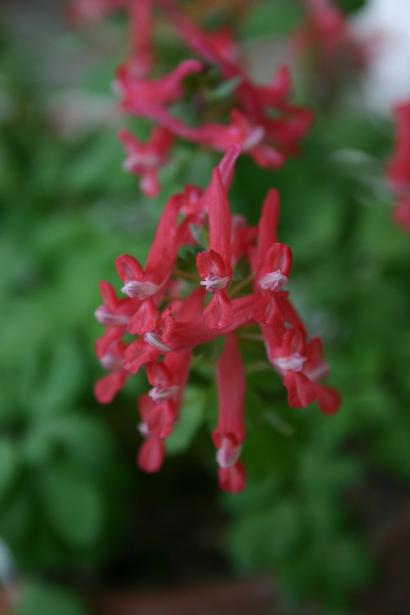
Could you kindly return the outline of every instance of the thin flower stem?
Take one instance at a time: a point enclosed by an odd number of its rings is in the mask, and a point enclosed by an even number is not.
[[[269,363],[265,362],[257,362],[250,366],[247,366],[245,370],[247,374],[252,374],[261,372],[266,371],[272,371],[272,367]]]
[[[239,282],[236,286],[235,285],[230,293],[232,297],[242,290],[251,282],[253,278],[253,274],[251,274]]]
[[[196,274],[182,271],[183,270],[175,269],[173,271],[173,275],[183,278],[187,280],[198,282],[198,277]]]
[[[245,340],[255,341],[259,342],[263,342],[264,340],[263,336],[259,334],[245,333],[241,333],[240,335],[239,333],[239,338]]]

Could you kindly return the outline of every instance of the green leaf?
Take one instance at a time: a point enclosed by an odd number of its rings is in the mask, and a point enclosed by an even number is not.
[[[207,93],[206,97],[208,102],[218,102],[230,96],[235,90],[241,81],[241,77],[236,77],[222,82],[216,87]]]
[[[17,606],[13,611],[13,615],[86,615],[87,611],[81,600],[73,593],[61,588],[43,583],[37,582],[32,582],[24,587],[18,602]]]
[[[12,493],[2,502],[0,509],[0,535],[6,536],[12,550],[16,543],[20,544],[21,542],[26,541],[29,534],[33,528],[33,505],[34,501],[33,494],[30,483],[26,483],[19,489],[14,489]]]
[[[17,446],[10,441],[3,438],[0,441],[0,499],[2,499],[12,485],[16,478],[18,473],[19,457]]]
[[[241,35],[245,38],[252,38],[273,35],[285,35],[293,31],[300,21],[303,13],[299,4],[290,0],[259,0],[247,14],[241,25]]]
[[[187,449],[204,420],[204,411],[205,407],[204,398],[204,394],[199,388],[187,387],[185,392],[184,399],[182,406],[180,419],[176,427],[174,432],[167,441],[167,451],[172,454],[180,453]]]
[[[63,450],[73,458],[86,470],[96,476],[106,473],[113,458],[114,449],[111,435],[103,424],[96,418],[76,414],[72,414],[48,419],[42,422],[38,421],[27,434],[26,438],[23,443],[23,449],[26,460],[35,465],[40,465],[47,461],[49,455],[55,450]]]
[[[32,396],[31,403],[35,404],[37,417],[66,411],[74,401],[76,396],[84,383],[84,356],[81,351],[73,342],[66,339],[60,339],[58,345],[53,349],[54,351],[50,361],[48,370],[45,375],[43,384],[37,394]]]
[[[86,547],[97,542],[103,529],[105,513],[102,495],[96,484],[86,477],[81,467],[68,463],[60,463],[60,464],[48,467],[41,481],[43,500],[44,514],[52,527],[64,541],[75,547]]]

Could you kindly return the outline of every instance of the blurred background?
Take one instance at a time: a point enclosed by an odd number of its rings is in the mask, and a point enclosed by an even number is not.
[[[110,407],[97,406],[91,390],[101,371],[94,355],[94,341],[101,332],[92,315],[99,302],[98,282],[103,278],[115,283],[114,258],[128,252],[143,260],[166,196],[188,183],[206,185],[216,155],[180,143],[173,159],[162,172],[163,196],[151,202],[139,193],[136,178],[122,172],[123,152],[115,131],[126,122],[117,112],[111,86],[114,69],[126,55],[125,23],[121,16],[79,26],[71,24],[64,0],[3,0],[0,12],[0,307],[1,311],[0,378],[0,612],[20,615],[237,614],[300,615],[408,615],[410,611],[408,572],[410,565],[410,237],[391,217],[393,198],[384,180],[384,165],[393,148],[392,105],[410,94],[410,6],[407,0],[339,1],[353,33],[371,49],[365,66],[358,65],[346,50],[322,63],[319,49],[305,48],[302,55],[294,43],[306,18],[298,0],[188,2],[191,14],[205,25],[231,25],[239,36],[248,66],[258,79],[269,79],[276,65],[291,59],[296,77],[296,99],[314,108],[317,117],[299,155],[274,174],[257,168],[248,158],[241,158],[232,193],[234,208],[255,224],[266,189],[276,185],[283,196],[279,238],[293,247],[295,267],[290,290],[312,333],[323,337],[332,372],[331,383],[341,391],[344,403],[338,416],[326,418],[313,408],[301,413],[289,410],[279,382],[269,371],[249,375],[247,399],[247,440],[243,455],[249,477],[247,491],[234,497],[218,492],[211,438],[216,403],[213,380],[194,373],[187,391],[181,421],[169,443],[169,458],[160,474],[146,477],[134,466],[138,436],[135,396],[145,388],[144,379],[135,376]],[[159,61],[179,56],[164,26],[159,32]]]

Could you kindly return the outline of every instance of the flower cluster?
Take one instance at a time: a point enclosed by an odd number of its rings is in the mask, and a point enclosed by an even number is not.
[[[288,69],[281,67],[269,86],[256,85],[242,68],[237,47],[229,30],[204,32],[194,24],[173,0],[75,0],[76,16],[95,17],[121,8],[131,16],[130,56],[116,71],[115,85],[122,112],[152,120],[155,126],[148,142],[142,143],[128,130],[120,130],[119,137],[126,151],[125,169],[140,176],[141,191],[152,197],[159,193],[158,171],[166,161],[176,137],[224,153],[204,191],[188,185],[183,192],[171,197],[164,208],[144,267],[131,255],[118,256],[115,267],[122,284],[120,297],[109,283],[101,282],[102,304],[96,310],[96,318],[105,328],[105,334],[97,340],[96,349],[101,365],[108,373],[95,384],[95,395],[101,403],[108,404],[131,376],[144,369],[151,389],[139,398],[140,431],[143,441],[138,456],[138,465],[147,472],[157,472],[163,463],[166,439],[170,436],[178,419],[193,357],[199,347],[223,338],[223,350],[217,361],[216,377],[219,400],[218,420],[212,435],[215,448],[221,489],[236,493],[244,488],[245,472],[240,457],[245,435],[244,407],[245,369],[241,354],[241,338],[253,339],[265,347],[267,360],[280,377],[286,390],[290,408],[303,408],[315,401],[324,413],[331,414],[338,409],[340,401],[337,392],[323,383],[328,371],[319,338],[309,339],[304,325],[285,290],[292,268],[291,248],[277,241],[279,195],[273,188],[266,197],[257,226],[248,226],[243,216],[232,214],[228,194],[238,156],[245,151],[260,167],[276,169],[290,155],[298,151],[298,141],[305,133],[311,121],[311,111],[292,105],[289,100],[291,86]],[[229,87],[229,99],[220,110],[220,122],[210,122],[200,114],[193,126],[177,116],[174,109],[185,97],[185,80],[207,75],[210,66]],[[172,72],[160,77],[152,78],[154,13],[157,9],[163,12],[183,42],[197,57],[182,61]]]
[[[208,188],[204,191],[191,187],[170,199],[165,207],[144,267],[131,255],[117,257],[116,268],[121,281],[123,298],[118,298],[113,288],[106,281],[101,284],[103,303],[96,311],[97,320],[107,328],[97,343],[97,353],[102,365],[109,373],[96,383],[95,392],[100,403],[109,403],[128,378],[144,367],[152,389],[139,399],[140,431],[144,439],[138,458],[139,466],[147,472],[156,472],[164,459],[164,440],[171,434],[177,420],[194,348],[221,337],[225,338],[224,349],[217,363],[217,381],[219,396],[219,419],[213,434],[221,488],[230,492],[240,491],[244,486],[244,469],[239,459],[245,433],[244,422],[245,373],[239,347],[242,332],[259,326],[269,362],[280,376],[287,391],[289,407],[302,408],[315,401],[324,413],[331,414],[339,408],[339,396],[333,389],[321,383],[329,370],[323,359],[321,341],[316,338],[309,340],[304,325],[291,302],[285,288],[293,266],[290,247],[277,241],[276,232],[279,213],[279,195],[274,189],[269,192],[263,205],[258,227],[249,227],[241,216],[232,215],[228,197],[235,161],[240,151],[239,146],[233,146],[214,170]],[[193,267],[180,271],[176,266],[178,255],[188,248],[196,255]],[[208,238],[204,247],[201,238]]]
[[[157,125],[147,143],[142,143],[128,131],[121,131],[119,135],[125,146],[127,157],[125,168],[141,177],[140,187],[147,196],[156,196],[160,189],[157,174],[166,161],[174,138],[180,138],[224,153],[234,145],[238,145],[262,167],[275,169],[282,165],[286,157],[298,152],[298,142],[310,126],[312,115],[310,110],[290,104],[291,82],[287,67],[280,67],[269,85],[257,85],[249,78],[240,61],[239,51],[230,31],[225,29],[208,32],[203,31],[186,16],[174,0],[76,0],[76,13],[83,16],[98,16],[110,10],[123,9],[129,13],[131,25],[130,57],[117,69],[115,84],[122,112],[151,120]],[[211,66],[218,72],[221,83],[230,82],[230,95],[229,108],[220,111],[225,122],[211,122],[203,119],[207,109],[202,107],[194,125],[189,124],[175,114],[175,104],[184,101],[184,81],[191,76],[206,76]],[[185,60],[170,73],[156,78],[152,77],[152,43],[154,12],[159,9],[163,12],[176,31],[180,39],[197,58]]]
[[[396,199],[393,216],[397,223],[410,233],[410,102],[406,101],[396,106],[395,111],[396,126],[395,151],[387,166],[387,178]]]
[[[336,90],[340,84],[347,80],[351,82],[352,77],[363,69],[367,63],[369,51],[364,43],[360,41],[342,11],[330,0],[301,0],[306,14],[303,25],[295,32],[294,40],[298,54],[304,60],[309,57],[316,78],[315,86],[325,90],[330,88],[330,95],[334,96]]]

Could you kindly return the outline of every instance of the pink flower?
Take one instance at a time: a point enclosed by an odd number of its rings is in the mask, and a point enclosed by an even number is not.
[[[245,471],[239,460],[244,440],[244,406],[245,376],[239,348],[242,329],[260,326],[269,361],[278,373],[287,391],[289,407],[302,408],[315,401],[324,413],[331,414],[339,408],[340,400],[335,390],[323,384],[329,368],[324,360],[320,341],[316,338],[309,341],[306,330],[284,287],[291,273],[292,259],[289,247],[277,241],[277,226],[279,215],[279,195],[274,189],[269,192],[264,202],[258,227],[248,227],[243,217],[232,216],[227,192],[240,149],[235,145],[214,169],[208,188],[204,191],[191,187],[168,201],[160,220],[144,269],[135,258],[126,254],[118,258],[116,264],[126,297],[119,300],[110,284],[102,283],[103,305],[97,309],[97,318],[107,329],[97,343],[97,354],[103,367],[110,372],[96,384],[96,396],[103,403],[108,403],[131,375],[145,368],[151,389],[139,398],[140,430],[144,440],[137,458],[139,466],[147,472],[155,472],[161,467],[165,454],[164,442],[172,432],[178,420],[185,387],[188,380],[192,354],[196,348],[221,336],[225,337],[225,348],[217,363],[216,375],[219,395],[219,413],[213,439],[217,452],[219,482],[222,489],[229,492],[239,492],[245,485]],[[208,250],[196,253],[197,272],[191,264],[186,271],[175,267],[180,249],[187,245],[192,249],[199,250],[196,233],[189,230],[195,223],[203,237],[208,237]],[[233,284],[234,270],[251,272],[248,277]]]
[[[124,255],[117,258],[116,263],[117,272],[123,282],[122,292],[129,297],[141,300],[157,297],[164,289],[171,275],[179,248],[180,232],[177,220],[181,200],[177,197],[173,197],[168,202],[161,217],[151,248],[147,257],[145,268],[143,269],[137,259],[128,255]],[[136,326],[135,317],[132,321],[132,329]]]
[[[150,117],[153,111],[150,107],[152,106],[154,110],[160,109],[165,105],[176,101],[181,98],[183,93],[182,84],[183,80],[190,75],[200,72],[203,68],[202,64],[195,60],[185,60],[178,65],[174,70],[167,75],[154,80],[138,78],[128,63],[121,65],[117,70],[115,85],[116,89],[120,96],[120,101],[122,109],[131,113],[143,116]]]
[[[152,48],[153,30],[153,0],[138,0],[136,1],[128,0],[129,4],[130,26],[130,36],[131,56],[129,62],[131,64],[133,74],[139,77],[145,76],[151,71],[153,63],[153,52]]]
[[[135,313],[138,303],[134,300],[117,298],[115,291],[111,285],[107,282],[103,281],[100,284],[100,288],[103,301],[103,304],[98,307],[95,312],[96,321],[105,326],[114,326],[127,328],[130,316]]]
[[[230,282],[232,274],[232,251],[231,247],[232,233],[232,222],[230,208],[225,188],[222,181],[219,169],[215,168],[212,175],[211,183],[204,197],[205,208],[208,214],[209,226],[209,251],[198,253],[196,261],[201,278],[200,284],[209,292],[213,294],[212,300],[204,313],[205,321],[210,328],[223,328],[228,324],[231,317],[231,305],[226,290]]]
[[[245,486],[245,470],[239,460],[245,436],[244,417],[245,372],[240,353],[240,340],[250,327],[260,327],[268,358],[287,390],[289,406],[299,408],[316,401],[323,412],[330,414],[336,411],[340,402],[337,392],[322,383],[328,372],[319,339],[309,340],[303,323],[285,290],[292,268],[292,253],[288,246],[278,241],[279,196],[275,190],[268,192],[257,227],[249,227],[242,216],[232,216],[228,193],[239,153],[245,152],[260,166],[274,169],[282,165],[286,157],[298,152],[298,143],[309,127],[312,117],[311,111],[290,104],[291,82],[288,68],[281,67],[267,86],[255,85],[244,70],[231,31],[204,32],[188,19],[174,0],[156,0],[183,41],[201,60],[185,60],[167,75],[152,79],[153,0],[83,0],[82,8],[90,17],[121,8],[128,12],[131,25],[130,57],[117,69],[115,84],[122,112],[152,120],[156,126],[147,142],[141,144],[127,129],[118,133],[127,153],[125,168],[140,177],[141,190],[150,197],[159,194],[158,171],[166,162],[175,136],[226,153],[219,164],[214,168],[209,186],[204,190],[189,186],[169,200],[163,211],[144,267],[131,255],[118,256],[116,266],[125,298],[118,298],[112,286],[105,282],[101,284],[103,304],[96,309],[96,318],[105,328],[105,333],[97,340],[96,351],[101,364],[109,373],[96,383],[95,394],[100,403],[109,403],[131,375],[145,369],[151,389],[139,397],[140,432],[143,439],[137,458],[138,466],[150,474],[159,470],[165,458],[165,441],[173,431],[178,420],[193,353],[197,347],[224,336],[225,347],[217,362],[216,375],[219,398],[218,422],[213,433],[220,487],[235,494]],[[204,63],[216,65],[222,80],[232,80],[227,122],[204,122],[200,116],[193,126],[174,116],[174,103],[184,103],[184,79],[204,71]],[[196,255],[196,270],[192,261],[178,257],[186,246]]]
[[[366,66],[368,53],[367,46],[358,40],[343,13],[332,0],[303,0],[306,12],[306,20],[295,36],[296,49],[304,61],[308,52],[310,52],[312,62],[320,77],[322,74],[331,84],[340,76],[347,75],[351,78],[352,73],[362,70]]]
[[[397,199],[393,214],[395,221],[405,230],[410,231],[410,101],[397,105],[394,112],[396,122],[395,145],[395,150],[393,155],[387,165],[386,171],[388,180],[393,191]]]
[[[205,32],[190,20],[174,0],[137,0],[78,0],[74,4],[78,11],[91,16],[100,16],[107,12],[123,9],[128,13],[131,25],[131,48],[129,57],[117,70],[115,86],[120,98],[120,107],[124,112],[151,120],[165,131],[157,141],[155,132],[152,141],[145,144],[138,143],[126,130],[121,133],[128,155],[125,167],[141,176],[141,189],[149,196],[157,196],[159,188],[156,171],[164,162],[171,145],[170,133],[176,137],[226,153],[233,145],[238,145],[261,167],[276,169],[283,164],[287,156],[298,153],[298,143],[310,126],[312,119],[311,111],[290,104],[291,82],[288,69],[281,66],[269,86],[255,85],[244,70],[232,32],[227,29]],[[223,80],[234,80],[230,104],[229,123],[198,121],[194,127],[173,115],[172,104],[183,100],[184,90],[182,83],[186,77],[204,70],[204,63],[216,65]],[[153,10],[155,4],[162,9],[186,46],[201,58],[203,63],[193,59],[184,61],[167,75],[154,79],[149,77],[152,67]]]
[[[162,362],[153,362],[146,365],[147,376],[152,388],[147,395],[142,395],[139,400],[139,410],[141,418],[139,429],[144,438],[164,440],[171,434],[178,417],[191,361],[191,351],[175,353],[169,353]]]
[[[221,72],[223,79],[236,79],[237,83],[233,90],[229,124],[215,123],[204,123],[194,127],[173,116],[169,104],[182,99],[183,93],[181,82],[187,76],[202,70],[203,65],[195,60],[186,60],[168,75],[155,80],[142,78],[132,70],[131,62],[126,62],[117,71],[116,88],[120,95],[121,107],[125,112],[150,119],[180,138],[221,151],[226,151],[235,144],[239,145],[261,166],[275,169],[282,165],[286,156],[298,152],[297,142],[304,136],[312,120],[311,111],[290,105],[291,82],[288,68],[281,67],[268,87],[255,85],[245,72],[240,62],[239,54],[230,31],[204,32],[193,23],[173,0],[158,0],[158,4],[164,9],[184,43],[207,63],[215,64]],[[272,117],[273,109],[277,118]]]
[[[145,143],[141,143],[127,130],[123,129],[119,131],[118,136],[124,145],[127,155],[124,165],[124,169],[140,176],[140,186],[141,190],[146,196],[153,197],[157,196],[160,191],[160,186],[158,180],[158,170],[163,166],[167,159],[173,140],[171,133],[167,130],[161,127],[157,127],[152,133],[149,141]]]
[[[130,31],[129,40],[130,52],[129,65],[134,75],[141,77],[148,73],[152,67],[153,56],[152,51],[153,23],[152,15],[153,7],[153,0],[72,0],[69,6],[69,14],[72,19],[76,21],[91,20],[100,19],[109,13],[124,9],[128,14],[130,22]]]
[[[97,345],[97,354],[103,367],[110,372],[108,375],[98,380],[95,386],[94,391],[96,397],[99,402],[103,404],[109,404],[118,392],[124,385],[130,373],[125,370],[123,361],[125,346],[119,339],[114,339],[108,343],[103,345]]]
[[[217,452],[216,458],[219,468],[219,481],[222,489],[229,492],[237,492],[243,490],[245,482],[244,471],[239,461],[241,450],[245,435],[244,414],[245,376],[237,340],[232,332],[225,339],[225,347],[217,365],[217,380],[219,399],[219,410],[217,426],[212,436]]]

